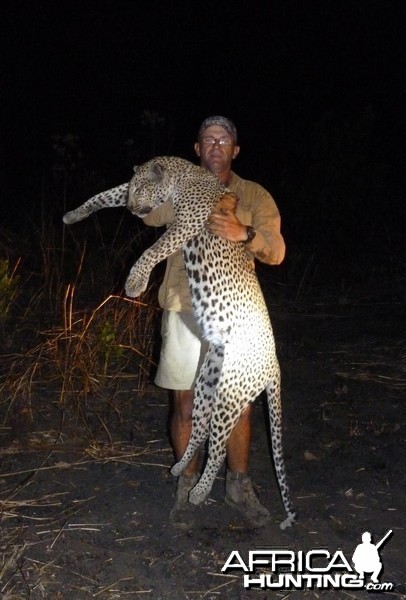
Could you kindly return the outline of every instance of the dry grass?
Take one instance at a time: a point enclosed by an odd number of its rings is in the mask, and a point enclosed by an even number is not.
[[[21,417],[32,418],[32,399],[35,391],[45,386],[52,390],[60,405],[70,402],[85,402],[89,395],[103,396],[103,388],[114,386],[117,380],[123,377],[132,378],[139,390],[144,389],[154,363],[151,358],[154,342],[155,328],[160,312],[150,304],[131,300],[117,295],[110,295],[91,312],[79,311],[74,308],[74,287],[67,286],[63,307],[63,324],[38,332],[39,342],[23,354],[11,354],[3,357],[6,374],[0,388],[0,393],[7,403],[3,423],[7,423],[11,413],[19,412]]]
[[[153,349],[161,312],[156,306],[154,289],[143,297],[144,303],[107,291],[117,286],[111,282],[111,275],[121,273],[116,264],[125,261],[124,247],[119,245],[113,251],[100,240],[106,264],[100,265],[99,254],[90,259],[85,243],[80,245],[74,240],[69,249],[64,231],[61,240],[49,221],[38,228],[38,246],[35,259],[40,265],[36,272],[19,272],[18,241],[15,236],[2,235],[0,247],[4,260],[0,256],[2,301],[0,305],[0,431],[1,441],[0,460],[8,465],[1,475],[0,519],[2,526],[0,545],[0,596],[6,600],[26,598],[65,598],[64,593],[54,589],[61,567],[46,559],[41,561],[28,558],[27,550],[49,536],[49,550],[58,543],[63,532],[90,531],[98,525],[67,523],[78,508],[65,508],[65,491],[35,494],[32,485],[40,475],[85,468],[89,462],[121,462],[132,464],[136,459],[158,464],[151,447],[137,448],[130,444],[116,444],[110,429],[111,425],[104,414],[114,411],[122,421],[126,421],[128,406],[117,390],[123,382],[141,395],[148,386],[153,360]],[[91,597],[118,597],[119,581],[106,586],[75,573],[77,595],[91,588],[96,591]],[[95,437],[88,423],[88,405],[104,433],[104,443]],[[60,424],[52,416],[48,430],[44,414],[56,406]],[[9,467],[20,454],[30,458],[22,468]],[[102,272],[106,277],[97,290],[97,297],[104,299],[95,306],[90,291],[98,287]],[[65,460],[65,453],[75,444],[74,459]],[[150,592],[135,588],[132,597]],[[67,415],[74,416],[67,428]],[[21,239],[21,248],[27,250],[27,245]],[[72,272],[71,277],[63,273],[65,269]],[[35,427],[24,427],[34,421]],[[36,516],[37,512],[52,516]]]
[[[79,410],[91,398],[97,398],[100,405],[114,402],[114,389],[120,379],[131,379],[132,387],[141,391],[147,387],[153,367],[153,352],[160,315],[156,300],[156,288],[143,295],[143,302],[133,301],[113,291],[120,287],[116,282],[126,271],[126,263],[138,254],[143,230],[137,220],[128,221],[129,215],[119,215],[116,222],[108,223],[110,230],[106,236],[97,216],[83,225],[76,239],[74,230],[63,227],[61,220],[64,208],[60,206],[61,199],[66,202],[66,187],[61,191],[58,184],[52,192],[58,196],[44,200],[38,223],[32,223],[29,235],[24,238],[0,228],[0,422],[5,426],[31,421],[39,402],[44,406],[49,402]]]

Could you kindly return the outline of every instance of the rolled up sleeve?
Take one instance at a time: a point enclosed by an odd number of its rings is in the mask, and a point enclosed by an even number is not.
[[[235,187],[231,185],[230,188],[236,193],[240,200],[237,209],[237,216],[244,225],[250,225],[254,227],[256,234],[252,241],[246,244],[246,250],[255,258],[264,263],[272,265],[277,265],[281,263],[285,256],[285,244],[284,239],[281,233],[281,217],[275,201],[269,192],[259,184],[239,178],[234,175]]]
[[[158,207],[153,210],[147,215],[143,219],[144,223],[149,226],[159,227],[173,223],[174,219],[174,213],[172,201],[168,200]]]

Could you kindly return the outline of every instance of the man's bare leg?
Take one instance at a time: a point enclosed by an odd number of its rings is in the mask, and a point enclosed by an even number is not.
[[[244,410],[236,424],[231,434],[227,444],[227,463],[229,471],[236,473],[248,473],[249,456],[251,440],[251,426],[252,404]]]
[[[170,422],[170,430],[171,438],[176,460],[179,461],[183,456],[188,444],[190,438],[192,426],[192,418],[194,395],[193,390],[175,390],[173,393],[173,410]],[[196,474],[198,470],[198,453],[195,456],[183,471],[183,475],[190,476]]]
[[[193,390],[175,390],[173,393],[173,404],[172,413],[170,421],[170,431],[173,449],[177,462],[181,459],[187,447],[190,438],[192,427],[192,414],[193,410],[194,394]],[[189,508],[188,497],[190,491],[198,481],[199,455],[197,452],[196,454],[186,467],[181,475],[178,479],[175,503],[170,513],[170,519],[173,525],[182,528],[186,529],[190,527],[192,519]]]

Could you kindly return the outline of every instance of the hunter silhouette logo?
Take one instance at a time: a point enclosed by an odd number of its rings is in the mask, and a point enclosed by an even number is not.
[[[361,579],[364,579],[366,573],[371,574],[370,578],[372,583],[379,584],[378,576],[381,572],[383,567],[378,550],[379,550],[392,534],[392,530],[389,530],[381,540],[376,545],[372,543],[372,535],[368,532],[364,532],[362,535],[362,543],[357,546],[354,552],[352,559],[353,564]]]
[[[372,543],[372,534],[366,531],[361,536],[362,543],[358,544],[352,556],[352,561],[347,558],[342,550],[331,552],[324,548],[315,548],[308,551],[294,551],[286,549],[266,549],[250,550],[245,561],[238,550],[232,551],[221,569],[222,573],[237,572],[243,572],[243,587],[247,589],[251,588],[288,590],[297,589],[311,589],[326,590],[331,589],[346,590],[364,589],[370,592],[380,592],[393,590],[394,586],[392,582],[380,583],[378,578],[382,572],[383,566],[380,556],[379,550],[389,539],[393,532],[389,530],[376,545]],[[366,575],[370,575],[368,581]]]

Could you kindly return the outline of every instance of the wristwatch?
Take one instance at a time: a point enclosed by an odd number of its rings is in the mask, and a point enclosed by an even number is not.
[[[255,229],[251,226],[247,226],[246,229],[247,235],[247,239],[243,241],[244,244],[248,244],[249,243],[255,238],[256,234],[256,233]]]

